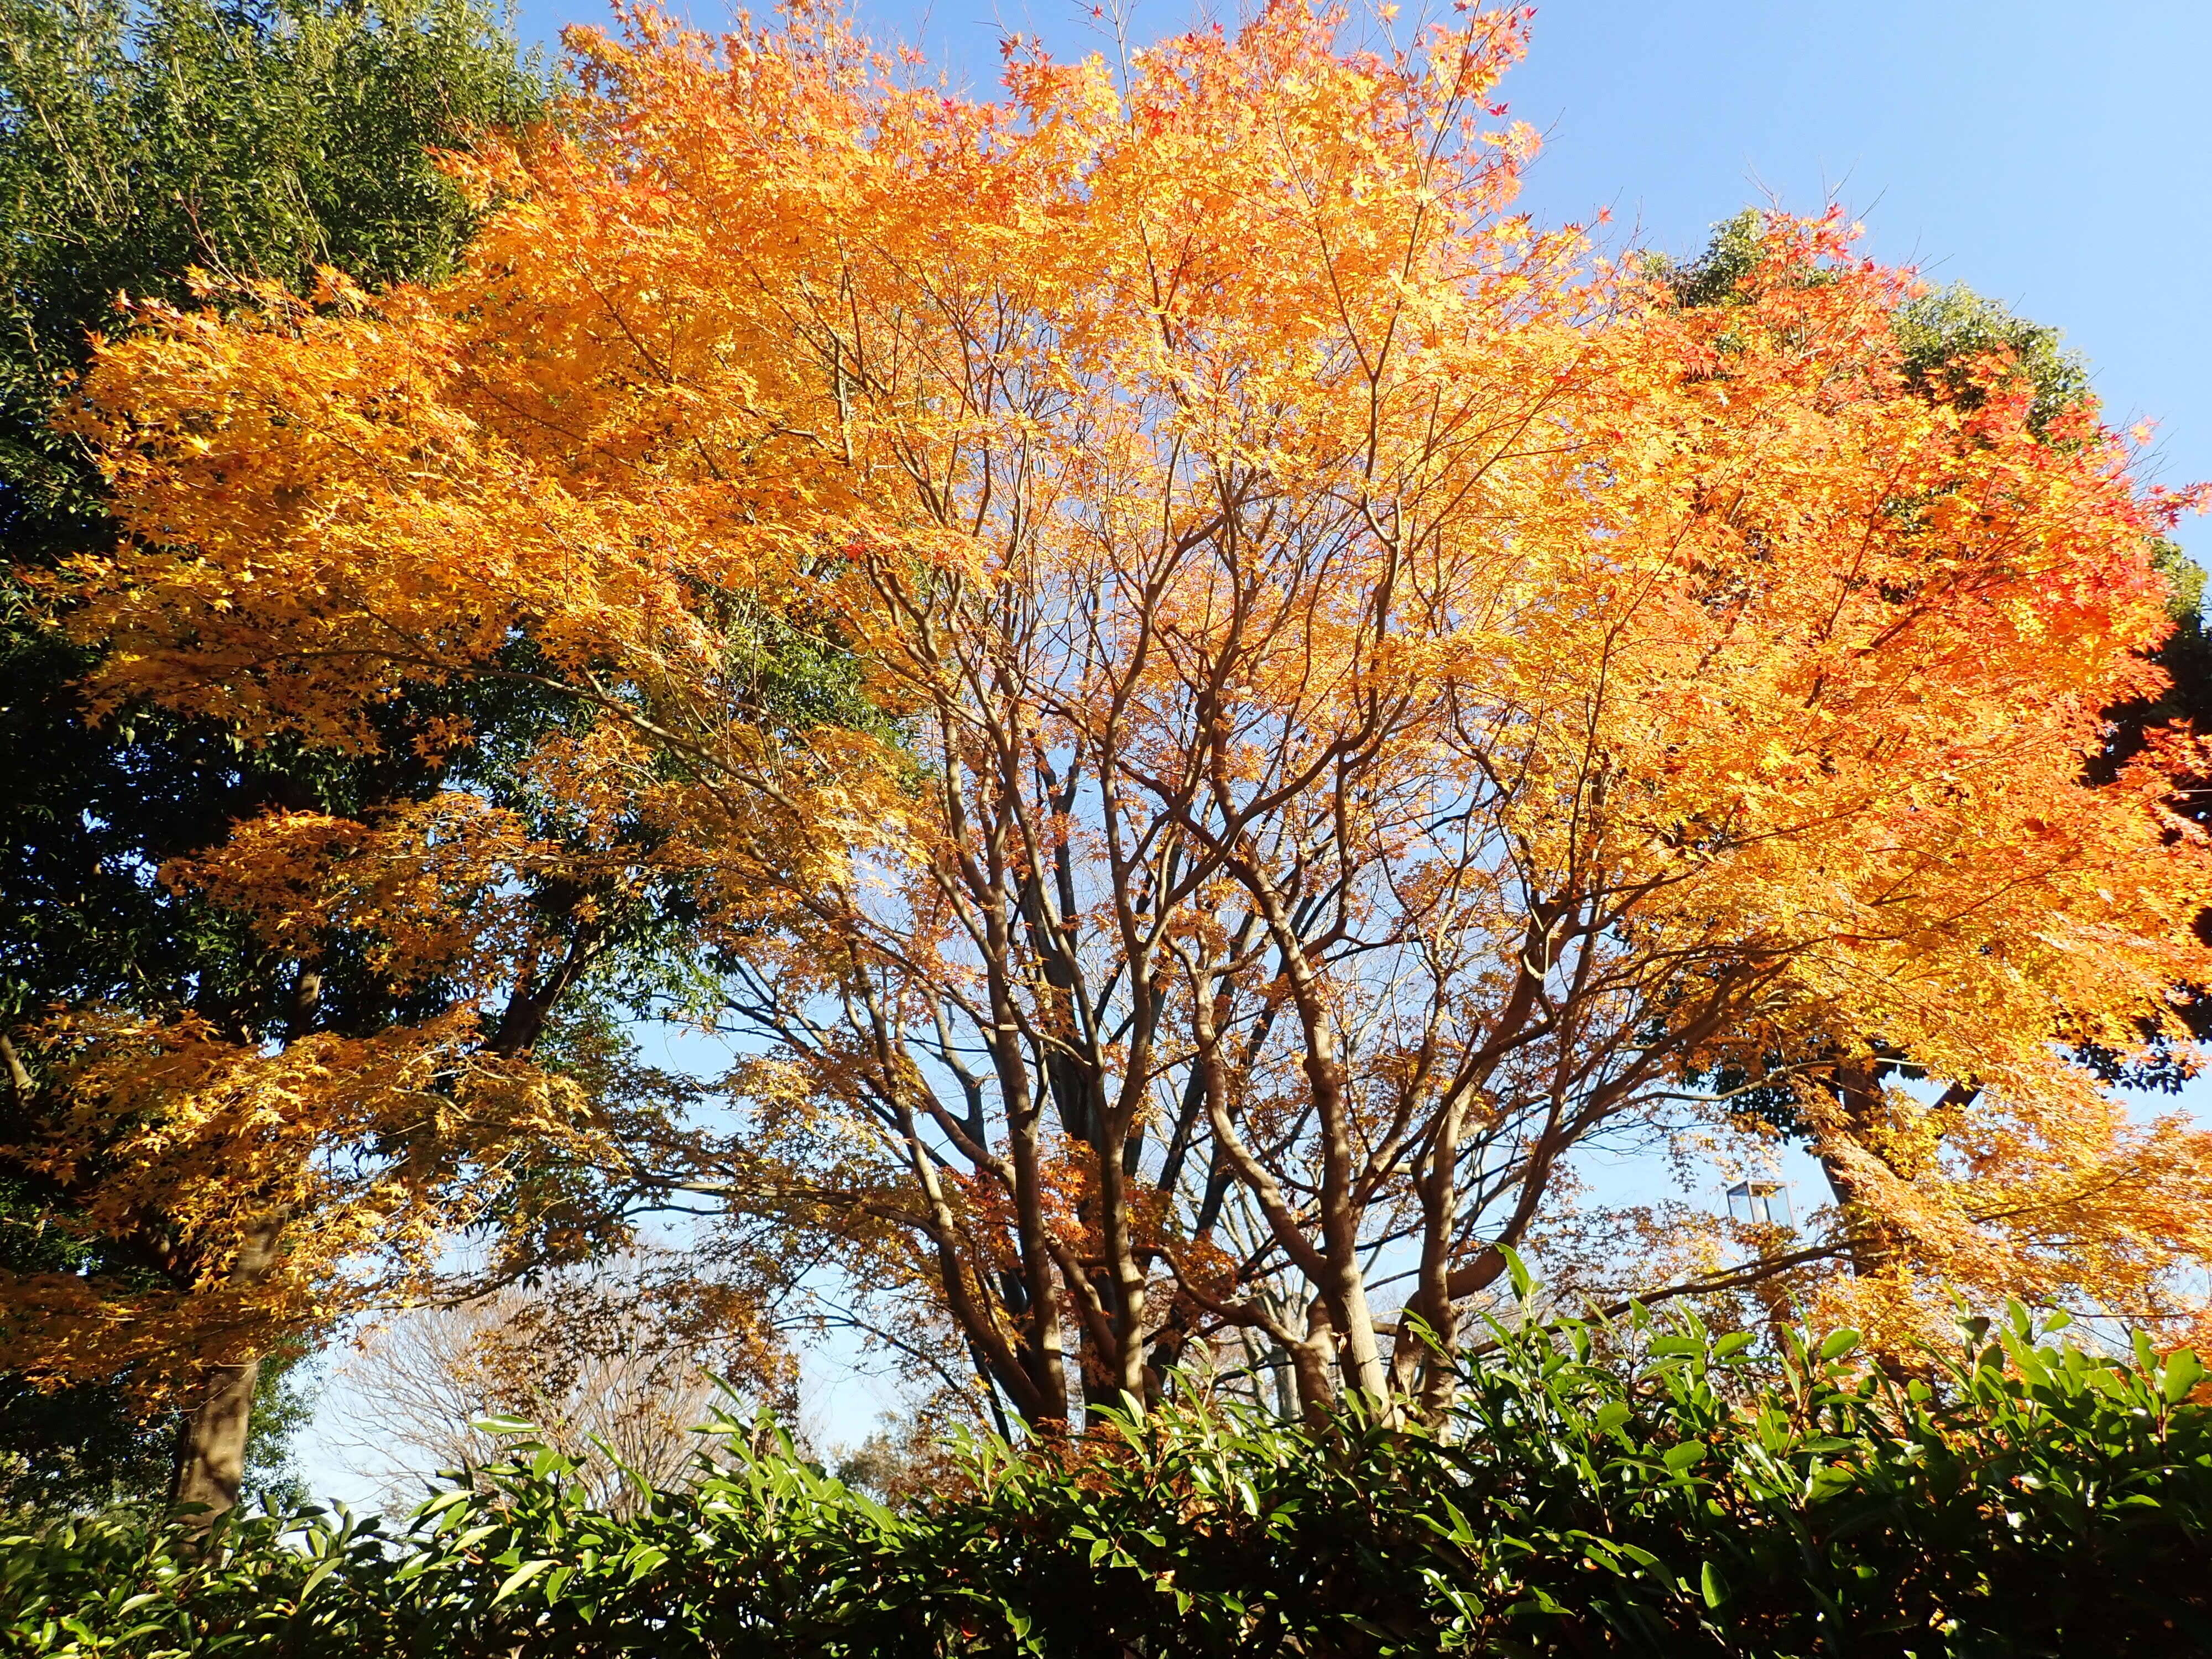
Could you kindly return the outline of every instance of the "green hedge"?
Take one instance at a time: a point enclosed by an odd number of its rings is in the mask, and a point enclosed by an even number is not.
[[[1640,1317],[1624,1333],[1634,1364],[1608,1361],[1603,1333],[1571,1321],[1512,1335],[1474,1364],[1443,1433],[1393,1432],[1350,1417],[1318,1433],[1238,1412],[1174,1407],[1050,1456],[973,1448],[957,1490],[895,1513],[783,1452],[752,1458],[735,1422],[720,1465],[620,1520],[586,1506],[559,1458],[526,1442],[469,1489],[441,1492],[398,1531],[310,1511],[230,1522],[220,1557],[195,1563],[175,1532],[117,1514],[0,1540],[7,1652],[27,1654],[453,1656],[1066,1656],[1555,1654],[1991,1656],[2212,1653],[2212,1412],[2190,1401],[2203,1376],[2193,1353],[2113,1361],[2066,1346],[2019,1314],[1911,1381],[1852,1364],[1850,1333],[1790,1350],[1778,1382],[1748,1337]]]

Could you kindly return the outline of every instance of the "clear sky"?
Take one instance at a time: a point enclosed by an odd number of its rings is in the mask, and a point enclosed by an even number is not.
[[[1522,201],[1542,222],[1586,221],[1609,207],[1617,231],[1675,252],[1695,252],[1711,223],[1753,202],[1816,212],[1832,194],[1868,227],[1867,250],[1942,282],[1961,281],[2039,321],[2058,325],[2087,358],[2113,423],[2156,422],[2153,470],[2170,484],[2212,476],[2212,8],[2207,0],[1547,0],[1537,7],[1530,56],[1503,88],[1514,113],[1547,136]],[[861,0],[861,27],[882,43],[915,45],[970,93],[990,92],[1005,33],[1038,34],[1061,58],[1110,46],[1086,0]],[[1135,0],[1127,30],[1136,45],[1233,11],[1180,0]],[[518,20],[525,36],[549,42],[566,22],[605,21],[597,0],[523,0]],[[670,9],[710,29],[727,18],[718,0],[670,0]],[[2212,563],[2212,524],[2185,523],[2181,540]],[[1423,0],[1405,0],[1400,27],[1418,16]]]

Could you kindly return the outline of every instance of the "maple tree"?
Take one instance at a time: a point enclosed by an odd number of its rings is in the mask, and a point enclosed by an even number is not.
[[[289,965],[267,962],[232,921],[150,878],[165,859],[221,837],[231,817],[272,797],[333,801],[374,782],[374,769],[348,769],[293,752],[242,753],[229,732],[137,707],[88,726],[76,684],[93,659],[57,628],[21,576],[112,537],[97,467],[50,419],[88,356],[88,330],[114,326],[117,294],[187,299],[192,266],[294,279],[331,260],[371,281],[445,270],[468,225],[469,205],[428,155],[489,121],[523,120],[536,108],[536,88],[483,17],[467,4],[222,7],[194,0],[8,0],[0,9],[0,244],[7,321],[0,360],[0,743],[11,767],[0,833],[0,1268],[131,1278],[145,1271],[123,1248],[53,1224],[67,1201],[6,1158],[37,1063],[15,1046],[53,1007],[101,1001],[149,1010],[190,1002],[252,1023],[281,996]],[[94,1505],[167,1480],[176,1425],[137,1401],[119,1376],[54,1391],[0,1370],[0,1498]],[[270,1425],[285,1415],[267,1372],[260,1382]]]
[[[2207,1259],[2212,1142],[2179,1116],[2136,1122],[2075,1056],[2187,1044],[2169,988],[2203,979],[2204,838],[2168,800],[2196,739],[2166,727],[2101,780],[2102,709],[2156,692],[2170,591],[2152,540],[2192,498],[2139,489],[2087,397],[2039,410],[2002,343],[1922,373],[1901,324],[1914,280],[1853,258],[1841,220],[1765,219],[1727,305],[1689,303],[1662,271],[1610,266],[1509,211],[1528,133],[1487,124],[1528,16],[1491,13],[1372,51],[1340,46],[1342,16],[1277,3],[1240,31],[1171,40],[1111,74],[1012,49],[1003,102],[947,97],[811,7],[714,42],[639,10],[621,40],[572,33],[580,85],[557,133],[455,164],[490,206],[459,273],[371,295],[337,278],[222,316],[153,307],[88,379],[78,428],[106,454],[129,546],[79,564],[81,630],[107,646],[96,690],[348,755],[377,752],[381,702],[412,687],[511,686],[568,712],[502,755],[536,819],[458,784],[369,825],[275,811],[177,871],[276,941],[341,925],[382,972],[493,991],[541,950],[519,892],[542,870],[597,890],[677,891],[698,971],[669,993],[691,1018],[749,1036],[732,1134],[662,1145],[651,1178],[842,1269],[912,1346],[1039,1425],[1241,1351],[1310,1413],[1346,1392],[1447,1406],[1469,1305],[1572,1217],[1577,1154],[1612,1137],[1749,1152],[1771,1139],[1777,1101],[1830,1168],[1843,1201],[1809,1240],[1584,1212],[1645,1294],[1784,1294],[1899,1342],[1952,1291],[2068,1302],[2154,1325],[2195,1316],[2176,1270]],[[483,1091],[519,1136],[574,1133],[542,1080],[422,1029],[404,1062]],[[159,1042],[105,1033],[88,1099],[204,1090]],[[390,1036],[331,1048],[313,1123],[342,1124]],[[472,737],[460,714],[418,742],[460,757]]]

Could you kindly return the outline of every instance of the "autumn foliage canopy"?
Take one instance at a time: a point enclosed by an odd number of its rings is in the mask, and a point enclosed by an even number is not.
[[[76,1083],[46,1158],[128,1171],[114,1200],[192,1237],[201,1286],[161,1312],[78,1286],[18,1285],[10,1322],[46,1318],[61,1370],[159,1349],[176,1374],[363,1301],[427,1293],[459,1229],[556,1255],[602,1224],[589,1181],[509,1178],[547,1147],[628,1194],[662,1182],[723,1216],[734,1264],[827,1261],[943,1370],[1040,1423],[1200,1363],[1247,1367],[1312,1411],[1346,1389],[1445,1405],[1468,1310],[1522,1251],[1578,1297],[1694,1292],[1900,1341],[1966,1297],[2013,1296],[2174,1329],[2199,1316],[2184,1270],[2212,1256],[2212,1142],[2184,1119],[2131,1116],[2082,1059],[2187,1051],[2175,989],[2212,978],[2194,923],[2212,895],[2203,833],[2172,805],[2197,739],[2170,728],[2113,769],[2104,711],[2154,692],[2170,594],[2153,543],[2189,498],[2144,489],[2087,398],[2045,418],[2002,352],[1916,373],[1897,332],[1916,281],[1856,258],[1841,220],[1766,218],[1747,269],[1716,299],[1510,212],[1532,137],[1493,103],[1528,21],[1515,11],[1354,49],[1345,19],[1278,3],[1237,33],[1186,35],[1109,69],[1010,51],[1001,100],[954,97],[810,6],[714,41],[638,10],[618,39],[573,33],[581,83],[556,125],[455,161],[487,212],[461,271],[438,285],[231,295],[225,307],[155,313],[98,360],[73,419],[109,465],[126,543],[75,568],[73,628],[106,647],[98,695],[219,718],[247,740],[361,750],[396,741],[387,712],[460,684],[514,688],[557,710],[512,747],[513,800],[452,787],[353,820],[277,811],[166,876],[215,894],[303,963],[343,944],[399,993],[436,984],[460,1012],[270,1048],[179,1021],[70,1028],[52,1052]],[[679,916],[684,1017],[744,1036],[725,1117],[637,1142],[604,1097],[500,1024],[551,971],[550,890],[568,940]],[[1785,1139],[1820,1158],[1837,1203],[1791,1234],[1664,1208],[1608,1209],[1577,1162],[1593,1144],[1741,1166]],[[490,737],[444,715],[404,728],[432,762]]]

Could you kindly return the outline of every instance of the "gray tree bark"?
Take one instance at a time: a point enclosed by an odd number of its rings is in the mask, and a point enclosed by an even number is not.
[[[242,1485],[252,1402],[263,1362],[258,1356],[207,1367],[202,1401],[179,1426],[172,1498],[173,1506],[185,1511],[186,1523],[204,1531],[238,1502]],[[232,1288],[247,1290],[262,1283],[274,1267],[283,1222],[270,1216],[250,1230],[228,1275]]]
[[[258,1358],[208,1368],[207,1389],[201,1403],[180,1425],[173,1495],[173,1507],[198,1506],[185,1516],[189,1524],[204,1530],[238,1502],[241,1488],[252,1401],[262,1364]]]

